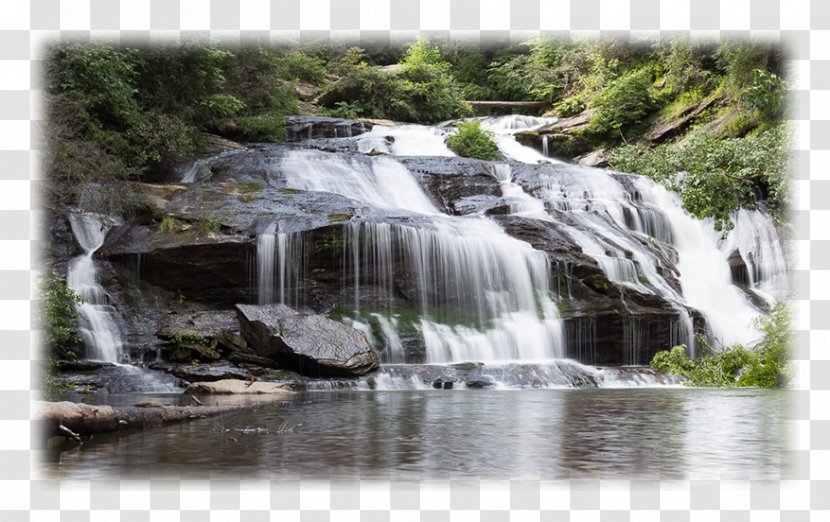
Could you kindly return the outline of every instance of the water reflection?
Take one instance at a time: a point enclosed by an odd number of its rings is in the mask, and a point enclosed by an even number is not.
[[[183,476],[210,473],[227,477],[332,478],[341,477],[426,479],[463,477],[568,478],[779,478],[783,446],[782,393],[759,390],[650,389],[470,391],[325,392],[302,394],[289,401],[261,403],[254,412],[243,412],[129,434],[99,436],[74,451],[50,453],[42,468],[63,477],[83,478],[174,473]]]

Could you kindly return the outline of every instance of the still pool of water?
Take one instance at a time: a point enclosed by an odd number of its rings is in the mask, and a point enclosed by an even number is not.
[[[640,389],[472,390],[309,392],[278,401],[261,403],[256,409],[138,432],[98,436],[76,449],[48,452],[40,467],[49,474],[64,478],[143,477],[164,475],[189,476],[220,475],[226,478],[375,478],[379,479],[526,478],[780,479],[783,473],[785,391],[669,388]]]

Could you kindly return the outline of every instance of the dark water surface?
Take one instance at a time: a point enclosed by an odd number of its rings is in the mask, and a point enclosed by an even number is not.
[[[77,449],[48,453],[41,465],[50,475],[78,478],[98,478],[112,476],[221,475],[227,478],[335,478],[339,477],[435,479],[462,477],[537,478],[694,478],[779,479],[782,474],[786,396],[782,391],[667,388],[649,389],[361,391],[299,393],[289,400],[264,402],[255,410],[126,434],[98,436]]]

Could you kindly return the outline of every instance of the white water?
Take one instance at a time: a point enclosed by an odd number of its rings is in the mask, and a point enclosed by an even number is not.
[[[394,282],[394,264],[402,264],[413,277],[421,315],[417,325],[426,346],[427,362],[447,362],[474,358],[483,361],[548,359],[563,356],[561,327],[554,304],[549,297],[548,261],[546,255],[509,236],[495,223],[481,216],[457,217],[443,215],[432,203],[406,168],[390,158],[368,158],[349,160],[318,152],[294,150],[283,159],[282,168],[290,188],[338,193],[378,208],[396,210],[421,217],[419,226],[397,223],[353,222],[349,225],[344,248],[354,274],[356,309],[359,314],[364,283],[390,290]],[[387,334],[387,351],[391,362],[400,362],[395,340]]]
[[[515,139],[515,133],[523,131],[532,131],[556,122],[557,118],[543,118],[520,115],[482,118],[481,127],[494,133],[496,143],[502,153],[506,158],[525,163],[533,164],[540,163],[559,163],[559,161],[548,157],[547,148],[547,137],[543,141],[543,149],[541,153],[533,148],[524,146]]]
[[[641,193],[663,211],[671,224],[675,247],[679,256],[678,267],[685,300],[691,306],[704,313],[711,333],[722,343],[749,343],[759,338],[759,333],[752,323],[761,314],[751,304],[743,292],[731,283],[731,274],[725,254],[718,248],[718,236],[711,222],[695,219],[681,209],[678,196],[644,178],[637,178],[637,184]]]
[[[770,215],[762,211],[742,209],[732,215],[732,220],[735,225],[721,245],[721,251],[727,256],[737,249],[747,268],[749,286],[770,304],[786,299],[789,288],[789,279],[783,242]]]
[[[391,126],[375,125],[370,132],[358,137],[358,151],[366,153],[374,151],[389,153],[399,156],[456,156],[445,144],[446,138],[451,134],[447,129],[418,125],[397,125]],[[386,138],[392,138],[391,144]]]
[[[456,156],[445,144],[446,138],[456,131],[451,128],[422,126],[424,125],[403,125],[387,126],[375,125],[371,132],[357,137],[358,150],[363,153],[380,152],[401,156]],[[531,131],[555,122],[557,118],[542,118],[520,115],[481,118],[481,127],[493,133],[497,146],[506,159],[532,164],[541,163],[558,163],[560,161],[547,157],[547,150],[541,152],[523,145],[516,140],[514,134],[521,131]],[[548,141],[544,141],[545,149]],[[391,138],[391,144],[386,138]]]
[[[482,216],[453,217],[441,214],[405,167],[390,157],[345,157],[311,151],[292,151],[283,160],[282,169],[290,188],[338,193],[405,219],[388,223],[353,221],[347,231],[343,257],[353,274],[355,302],[354,326],[375,333],[373,341],[383,346],[383,362],[402,362],[401,318],[395,315],[393,303],[386,312],[361,314],[361,292],[379,288],[392,296],[395,270],[402,266],[412,277],[421,316],[414,326],[427,348],[427,362],[538,360],[560,357],[563,352],[561,326],[554,302],[548,296],[548,258],[525,243],[509,237],[493,222]],[[665,299],[678,313],[671,327],[674,344],[686,343],[694,356],[695,344],[690,308],[701,311],[713,336],[722,343],[750,343],[759,336],[752,325],[759,312],[732,282],[727,258],[736,248],[749,268],[749,286],[769,302],[786,296],[787,267],[781,240],[767,214],[743,211],[735,214],[736,229],[723,241],[710,222],[697,220],[682,210],[677,196],[643,177],[561,164],[537,172],[529,187],[516,182],[514,165],[495,162],[492,169],[512,214],[553,222],[602,268],[608,279],[642,293],[654,293]],[[361,150],[376,150],[398,155],[451,156],[444,143],[448,129],[406,125],[394,127],[377,127],[361,138]],[[482,119],[483,126],[497,134],[500,148],[507,158],[531,164],[552,163],[540,153],[515,141],[512,132],[537,128],[554,120],[511,116]],[[292,299],[284,281],[299,277],[296,256],[280,246],[280,302]],[[624,360],[633,364],[646,337],[638,320],[626,325]],[[295,250],[302,250],[302,238],[290,233],[283,240]],[[452,318],[452,310],[468,311],[474,317]]]
[[[267,304],[275,303],[275,286],[274,277],[276,246],[276,223],[271,223],[257,234],[257,264],[258,302],[260,305]]]
[[[83,320],[80,329],[80,333],[87,351],[88,358],[108,362],[118,363],[122,355],[122,344],[118,318],[110,302],[109,296],[98,281],[96,268],[92,255],[103,243],[108,227],[103,217],[95,214],[69,214],[72,231],[85,253],[70,261],[67,274],[67,285],[82,297],[84,302],[76,306]]]

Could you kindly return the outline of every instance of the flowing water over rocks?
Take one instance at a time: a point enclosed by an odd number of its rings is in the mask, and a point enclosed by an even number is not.
[[[232,313],[235,304],[286,305],[303,314],[327,316],[364,335],[382,364],[380,370],[345,387],[488,387],[601,386],[638,383],[635,371],[601,370],[584,365],[643,365],[658,351],[683,343],[694,356],[697,334],[725,342],[751,343],[758,335],[751,323],[772,301],[786,296],[787,265],[783,242],[773,222],[763,210],[736,212],[735,229],[722,238],[708,222],[694,219],[682,210],[677,197],[644,177],[562,163],[516,141],[514,134],[553,124],[550,119],[512,116],[482,119],[482,126],[493,131],[505,159],[493,162],[457,158],[443,143],[452,126],[374,125],[348,120],[306,117],[292,119],[287,145],[258,145],[202,159],[178,171],[170,183],[136,187],[151,196],[163,214],[174,217],[182,224],[173,232],[151,223],[114,226],[111,231],[82,214],[69,219],[84,253],[72,261],[70,285],[89,295],[84,338],[94,358],[118,360],[118,321],[95,274],[95,263],[111,264],[128,329],[138,318],[187,313],[187,309]],[[196,333],[215,344],[222,359],[265,363],[236,324],[217,332]],[[140,352],[142,343],[156,355],[176,339],[175,332],[159,336],[136,333],[131,355],[149,362],[158,356]],[[485,363],[476,376],[453,380],[454,363]],[[143,315],[130,294],[151,295],[155,312]],[[661,384],[661,380],[641,371],[640,383]],[[92,325],[100,317],[108,328]]]

